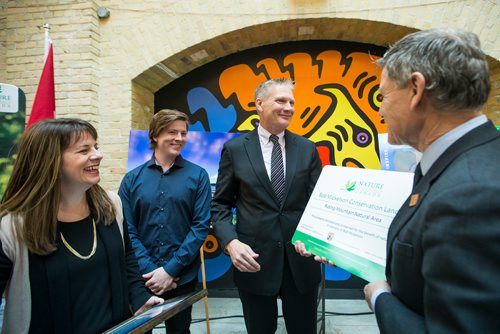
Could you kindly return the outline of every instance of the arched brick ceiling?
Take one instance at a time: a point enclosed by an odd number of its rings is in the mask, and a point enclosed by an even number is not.
[[[389,45],[409,33],[416,31],[416,29],[383,22],[368,21],[356,19],[328,18],[315,18],[313,19],[300,19],[284,21],[279,21],[248,27],[227,33],[188,48],[167,58],[160,63],[148,69],[135,78],[134,82],[154,92],[186,73],[209,62],[239,51],[280,42],[307,40],[341,40],[373,44],[383,46]],[[161,69],[165,65],[172,72],[171,76]]]

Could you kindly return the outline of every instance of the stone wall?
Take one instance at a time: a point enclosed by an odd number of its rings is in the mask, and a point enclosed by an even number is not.
[[[103,183],[105,187],[116,190],[126,169],[128,135],[131,128],[146,129],[153,112],[153,98],[156,91],[176,78],[206,63],[244,49],[280,42],[313,39],[333,39],[361,42],[386,46],[412,31],[443,26],[462,28],[478,33],[489,59],[492,71],[493,90],[485,112],[495,123],[500,125],[500,22],[500,6],[497,2],[485,0],[451,1],[422,0],[400,1],[355,1],[349,0],[331,1],[289,0],[263,1],[227,0],[164,0],[90,0],[34,0],[12,1],[0,0],[0,81],[18,86],[26,92],[28,114],[31,108],[43,64],[44,36],[42,25],[49,22],[54,43],[54,56],[57,117],[76,116],[92,121],[98,128],[101,138],[100,144],[105,157],[103,164]],[[106,19],[98,19],[96,12],[101,5],[110,10],[111,16]],[[160,69],[163,64],[174,73],[167,74]]]

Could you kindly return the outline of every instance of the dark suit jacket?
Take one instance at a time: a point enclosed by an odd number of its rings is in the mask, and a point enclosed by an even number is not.
[[[105,245],[108,262],[108,270],[110,277],[103,277],[103,279],[109,279],[111,291],[111,300],[112,320],[115,325],[132,316],[130,305],[136,312],[150,297],[141,278],[135,255],[128,236],[126,223],[122,224],[124,228],[123,239],[116,222],[107,226],[102,223],[97,224],[97,232]],[[69,273],[60,262],[60,257],[50,256],[38,256],[30,254],[30,270],[47,273],[38,277],[37,282],[30,282],[33,293],[41,294],[49,302],[44,305],[32,305],[32,315],[30,333],[72,333],[71,312],[71,299],[68,293],[70,281]]]
[[[286,252],[294,280],[300,292],[306,292],[318,285],[320,278],[320,265],[311,258],[305,258],[295,252],[291,239],[321,171],[321,162],[314,143],[289,131],[285,131],[286,163],[285,196],[281,207],[274,193],[264,163],[257,130],[255,130],[225,143],[223,150],[219,168],[217,185],[212,204],[212,216],[215,233],[224,249],[233,238],[247,244],[259,255],[258,261],[262,269],[256,273],[243,273],[234,269],[234,278],[237,288],[260,295],[276,295],[280,287],[284,261],[284,252]],[[236,208],[237,225],[232,225],[232,210]]]
[[[383,293],[376,301],[375,309],[378,323],[382,333],[498,333],[500,329],[500,134],[489,121],[466,134],[445,151],[412,191],[419,194],[418,203],[410,208],[408,200],[400,209],[389,230],[386,274],[392,288],[392,294]]]

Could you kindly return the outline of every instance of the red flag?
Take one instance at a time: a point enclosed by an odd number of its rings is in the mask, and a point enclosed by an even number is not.
[[[53,54],[53,50],[52,43],[50,43],[48,52],[37,90],[29,120],[26,128],[29,128],[33,124],[44,119],[53,119],[55,115],[55,92],[54,77]]]

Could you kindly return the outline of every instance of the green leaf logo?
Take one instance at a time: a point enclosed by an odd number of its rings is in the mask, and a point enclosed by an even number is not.
[[[352,191],[354,190],[356,185],[356,181],[354,181],[348,180],[345,185],[346,190],[348,191]]]

